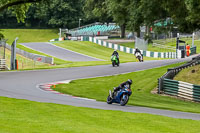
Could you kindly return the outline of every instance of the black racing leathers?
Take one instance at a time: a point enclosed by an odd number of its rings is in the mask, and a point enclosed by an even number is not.
[[[118,86],[119,87],[114,88],[114,92],[119,91],[119,90],[124,88],[126,84],[127,85],[129,90],[131,88],[131,84],[127,81],[122,83]]]

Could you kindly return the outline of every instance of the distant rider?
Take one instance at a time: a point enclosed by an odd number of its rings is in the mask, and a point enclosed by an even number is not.
[[[130,79],[128,79],[128,80],[122,83],[117,87],[115,87],[113,88],[114,92],[113,91],[112,95],[110,91],[110,96],[112,97],[116,95],[117,94],[115,93],[121,89],[125,88],[126,85],[128,88],[129,89],[131,89],[132,80]]]
[[[118,50],[114,50],[114,53],[113,51],[112,56],[115,55],[116,55],[116,56],[118,60],[119,63],[119,55],[117,51]]]
[[[136,53],[140,53],[141,55],[141,51],[136,47],[134,55],[136,55]]]
[[[141,51],[136,47],[134,55],[135,55],[137,59],[139,55],[140,56],[141,56],[142,61],[143,59],[143,54],[141,54]]]

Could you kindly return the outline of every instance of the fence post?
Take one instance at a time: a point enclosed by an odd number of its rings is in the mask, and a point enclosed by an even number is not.
[[[10,68],[11,70],[15,70],[16,68],[16,46],[18,38],[18,36],[13,42],[11,46],[11,64]]]
[[[163,78],[162,77],[158,79],[158,94],[161,94],[161,91],[163,87]]]

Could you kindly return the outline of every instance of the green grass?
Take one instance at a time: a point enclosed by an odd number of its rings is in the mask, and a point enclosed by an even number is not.
[[[195,112],[200,113],[200,104],[191,102],[184,101],[170,97],[162,96],[155,94],[150,94],[151,90],[157,87],[158,78],[162,76],[167,70],[169,68],[176,67],[174,66],[178,66],[181,64],[174,64],[168,66],[141,71],[125,74],[113,76],[85,79],[75,80],[70,83],[71,84],[66,84],[56,85],[56,86],[55,90],[60,91],[60,92],[70,94],[75,96],[86,97],[94,99],[101,101],[106,101],[106,99],[108,95],[108,90],[113,88],[117,86],[128,79],[132,79],[133,83],[132,87],[133,93],[131,96],[128,104],[133,105],[150,107],[155,108],[159,108],[172,110],[176,110],[190,112]]]
[[[73,51],[94,57],[105,60],[106,61],[110,61],[110,58],[113,52],[113,49],[107,48],[91,42],[86,41],[82,42],[78,41],[64,41],[59,43],[55,42],[54,44],[60,47],[62,47]],[[132,54],[125,53],[120,51],[118,51],[120,60],[121,63],[126,62],[135,62],[136,60],[135,56]],[[144,60],[154,60],[157,58],[144,57]]]
[[[197,66],[190,67],[182,70],[175,76],[174,80],[177,80],[187,82],[194,84],[200,85],[200,77],[199,79],[200,75],[200,65],[195,65]],[[191,71],[193,70],[194,72]]]
[[[148,44],[148,45],[147,51],[160,52],[176,52],[174,51],[169,49],[165,49],[156,47],[151,44]],[[124,43],[118,45],[129,47],[132,48],[135,48],[135,42],[127,42],[129,43]]]
[[[30,53],[38,54],[41,55],[49,57],[52,57],[48,55],[34,50],[30,49],[19,44],[19,43],[32,42],[47,42],[52,39],[54,38],[58,38],[58,30],[54,29],[1,29],[3,34],[4,34],[5,38],[8,39],[7,43],[11,45],[15,38],[17,37],[19,38],[17,42],[17,48],[19,48]],[[71,63],[71,61],[67,61],[59,59],[54,57],[54,63],[57,65]]]
[[[19,38],[17,42],[19,43],[32,42],[47,42],[52,39],[57,38],[58,38],[58,32],[60,32],[56,29],[1,29],[3,34],[4,34],[5,38],[8,39],[7,43],[11,45],[15,38],[17,37]]]
[[[23,56],[19,54],[16,54],[16,58],[18,61],[18,70],[29,69],[35,69],[45,67],[49,67],[49,64],[44,63],[36,61],[34,61]],[[10,68],[10,61],[11,55],[11,51],[6,49],[5,53],[6,52],[5,56],[7,67]]]
[[[57,132],[62,133],[109,133],[146,133],[161,133],[165,132],[188,133],[196,133],[200,132],[200,121],[182,119],[178,119],[167,117],[155,115],[146,114],[138,113],[132,113],[119,111],[103,110],[78,107],[48,103],[42,103],[25,100],[14,99],[10,98],[0,97],[0,133],[9,133],[18,132],[22,133],[33,132],[44,132],[53,133]]]

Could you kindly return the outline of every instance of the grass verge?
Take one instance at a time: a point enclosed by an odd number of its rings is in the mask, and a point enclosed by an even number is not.
[[[138,113],[133,113],[117,111],[103,110],[86,108],[69,106],[65,105],[61,105],[49,103],[44,103],[34,102],[26,100],[22,100],[10,98],[0,97],[0,128],[1,126],[0,132],[12,133],[15,132],[48,132],[56,133],[54,132],[65,133],[92,133],[96,132],[101,133],[114,133],[118,132],[123,133],[131,133],[135,132],[144,133],[161,133],[165,132],[188,133],[195,133],[200,132],[200,121],[180,119],[171,118],[162,116],[146,114]],[[120,121],[120,126],[118,125]]]
[[[148,46],[147,51],[160,52],[175,52],[175,51],[168,49],[161,48],[151,45],[153,44],[148,44]],[[135,48],[135,42],[127,42],[129,43],[124,43],[118,45],[129,47],[132,48]]]
[[[61,42],[55,42],[54,44],[60,47],[64,48],[80,53],[90,56],[105,60],[106,61],[110,61],[110,58],[113,52],[113,49],[107,48],[91,42],[87,41],[82,42],[78,41],[65,41]],[[132,54],[125,53],[120,51],[118,51],[120,60],[121,63],[128,62],[135,62],[136,60],[135,56]],[[144,60],[154,60],[157,58],[145,57],[144,56]]]
[[[181,70],[175,77],[174,80],[182,81],[194,84],[200,85],[200,77],[199,79],[200,75],[200,65],[195,65],[197,66],[190,67],[186,69]]]
[[[158,94],[150,94],[151,90],[157,87],[158,78],[162,76],[167,70],[169,68],[170,68],[181,65],[181,63],[177,63],[179,64],[175,64],[158,68],[154,68],[152,69],[125,74],[113,76],[85,79],[75,80],[73,81],[69,84],[64,84],[56,85],[56,88],[52,88],[58,91],[64,93],[70,94],[76,96],[85,97],[95,99],[101,101],[106,101],[106,99],[108,95],[108,90],[113,88],[117,86],[128,79],[132,79],[133,83],[132,87],[133,93],[130,98],[128,104],[133,105],[150,107],[155,108],[167,109],[172,110],[177,110],[181,111],[190,112],[200,113],[200,104],[191,102],[184,101],[170,97],[157,95]]]
[[[18,61],[18,68],[19,70],[28,69],[35,69],[45,67],[49,67],[50,64],[48,64],[32,60],[25,57],[19,54],[16,54],[16,58]],[[10,67],[11,51],[6,49],[5,52],[6,52],[5,56],[7,67],[10,68]]]
[[[17,42],[19,43],[36,42],[49,42],[47,41],[55,38],[58,38],[58,32],[60,32],[56,29],[1,29],[3,34],[4,34],[5,38],[8,39],[7,43],[11,45],[15,38],[17,37],[19,38]]]

